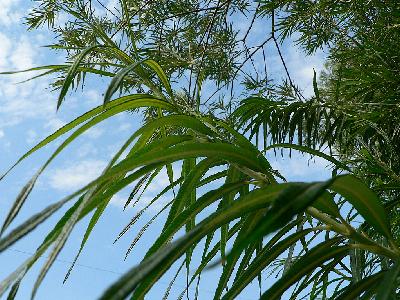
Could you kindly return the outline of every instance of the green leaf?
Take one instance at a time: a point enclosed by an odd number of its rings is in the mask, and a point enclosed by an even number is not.
[[[295,233],[286,238],[275,245],[271,247],[269,246],[264,247],[257,255],[251,263],[243,272],[239,277],[234,280],[232,287],[228,291],[222,298],[224,300],[230,299],[234,299],[246,286],[272,262],[280,255],[287,250],[290,246],[294,244],[301,238],[314,231],[311,229],[307,229],[300,232]]]
[[[222,261],[223,265],[223,271],[219,279],[218,285],[214,295],[214,299],[219,299],[227,285],[232,274],[234,270],[236,262],[238,261],[242,252],[243,247],[233,253],[229,253],[228,260],[225,257],[225,261]],[[265,210],[259,210],[252,213],[245,217],[241,219],[245,219],[242,227],[238,233],[233,245],[233,249],[237,249],[240,244],[246,236],[250,234],[257,227],[258,223],[265,213]],[[254,251],[255,247],[254,243],[250,244],[250,242],[247,248],[248,253]],[[221,259],[224,259],[222,256]],[[245,257],[241,260],[245,259]]]
[[[355,299],[364,292],[374,288],[379,284],[384,277],[385,273],[386,272],[380,272],[373,275],[367,277],[355,283],[350,285],[342,290],[341,294],[336,298],[334,299],[339,300],[353,300]],[[379,300],[381,299],[379,298],[375,298]]]
[[[147,65],[154,70],[160,79],[168,93],[171,98],[173,98],[174,97],[173,92],[171,87],[170,82],[167,77],[164,71],[161,67],[156,61],[149,59],[147,61],[146,59],[143,63]]]
[[[109,172],[109,176],[115,175],[145,165],[162,162],[166,164],[169,163],[187,158],[204,157],[216,158],[236,163],[258,172],[263,172],[259,168],[258,159],[251,156],[249,152],[232,145],[224,143],[206,143],[188,142],[186,143],[177,145],[159,152],[157,156],[152,153],[146,153],[138,157],[127,158],[112,168]]]
[[[376,299],[383,300],[395,299],[396,297],[396,291],[398,287],[398,281],[397,281],[400,271],[400,265],[399,261],[396,261],[393,267],[388,271],[386,273],[379,287],[376,295]]]
[[[1,233],[4,231],[16,216],[32,190],[39,176],[56,156],[69,144],[83,133],[95,125],[114,115],[132,108],[146,106],[154,106],[165,107],[171,107],[171,105],[164,101],[156,99],[150,96],[144,98],[140,97],[134,97],[129,101],[124,102],[103,112],[103,113],[96,116],[79,128],[68,137],[56,150],[45,163],[41,168],[23,188],[14,203],[3,225]]]
[[[340,215],[339,209],[334,200],[334,196],[330,193],[326,191],[311,205],[320,211],[337,218],[341,216]]]
[[[283,189],[288,188],[288,185],[275,185],[253,191],[237,200],[229,207],[218,211],[212,214],[201,222],[191,231],[176,241],[161,248],[145,259],[139,266],[132,269],[106,291],[103,295],[101,299],[109,299],[113,300],[120,299],[124,299],[130,292],[135,291],[133,297],[142,298],[148,290],[161,275],[182,255],[191,247],[201,239],[217,228],[226,223],[247,213],[261,209],[265,209],[273,201],[279,196]],[[303,195],[317,195],[322,185],[329,185],[330,181],[322,184],[310,184],[308,192]],[[303,206],[307,201],[304,200],[297,204],[293,205],[295,210]]]
[[[146,124],[137,131],[138,135],[157,129],[164,127],[162,126],[167,126],[182,127],[187,129],[191,129],[197,132],[207,136],[213,136],[214,134],[212,130],[197,119],[195,117],[177,114],[172,114],[174,115],[165,116],[156,119]]]
[[[225,261],[226,245],[227,241],[227,237],[229,228],[229,224],[226,224],[221,227],[221,240],[220,238],[221,244],[220,248],[221,252],[221,257],[222,261]],[[235,168],[231,166],[230,166],[228,170],[227,175],[225,180],[225,184],[236,182],[240,180],[240,172]],[[232,192],[225,195],[224,196],[219,205],[219,208],[225,208],[231,204],[234,200],[235,195],[237,191],[233,192]]]
[[[86,48],[80,53],[78,55],[71,66],[70,67],[66,76],[62,87],[60,93],[57,104],[57,111],[61,105],[63,100],[67,94],[68,90],[72,83],[76,74],[78,68],[80,64],[85,57],[87,55],[91,52],[97,48],[106,47],[103,45],[93,45],[95,46],[90,46]]]
[[[271,207],[265,215],[264,219],[261,219],[253,231],[245,237],[241,243],[232,249],[231,254],[242,250],[245,246],[254,242],[286,225],[296,215],[302,212],[316,200],[331,184],[331,180],[324,182],[320,182],[308,184],[304,183],[297,183],[277,184],[270,187],[272,190],[281,191]],[[263,188],[252,192],[257,193],[263,192]]]
[[[214,245],[208,253],[204,252],[203,255],[202,259],[199,266],[194,273],[191,278],[189,282],[189,286],[195,280],[196,276],[200,276],[202,272],[211,261],[216,255],[217,254],[220,247],[220,241],[215,244]],[[244,222],[240,221],[233,225],[231,229],[229,229],[228,235],[228,239],[231,239],[239,230],[242,226]],[[209,234],[207,238],[204,251],[207,251],[211,242],[213,234]],[[181,296],[177,299],[182,299],[184,292],[187,290],[188,286],[180,295]]]
[[[103,213],[108,204],[111,199],[109,196],[107,200],[106,198],[97,208],[90,221],[85,233],[79,249],[72,263],[72,264],[67,272],[63,281],[63,283],[65,283],[70,275],[77,261],[77,260],[81,253],[93,229],[97,223],[100,217]]]
[[[41,171],[38,171],[32,178],[22,189],[18,195],[11,208],[2,226],[0,233],[0,237],[2,236],[4,232],[8,227],[19,212],[33,188],[36,181]]]
[[[68,211],[66,215],[64,215],[63,222],[56,225],[59,229],[58,231],[54,230],[52,231],[55,245],[46,262],[42,268],[36,281],[32,293],[32,299],[34,298],[37,290],[58,255],[62,249],[72,230],[76,223],[80,218],[86,207],[95,197],[95,196],[100,194],[100,197],[103,197],[108,200],[117,192],[114,190],[108,191],[109,195],[107,193],[101,194],[102,190],[97,189],[98,185],[95,184],[96,180],[95,180],[89,190],[81,197],[81,201],[77,202],[78,204],[74,206],[74,210]],[[148,173],[148,168],[156,168],[156,165],[149,165],[123,179],[115,185],[117,189],[121,189],[125,186],[139,177],[143,175],[142,172]],[[103,172],[103,176],[107,175],[107,172],[111,167],[114,162],[115,158],[113,158]],[[93,227],[97,221],[95,217],[89,226],[88,234],[86,238],[88,237]],[[124,146],[117,154],[117,157],[123,150]],[[49,237],[49,236],[45,240],[44,244]],[[122,181],[125,184],[121,184]],[[98,212],[101,214],[101,210]],[[86,241],[84,237],[84,242]]]
[[[115,75],[111,81],[105,93],[103,104],[104,106],[109,102],[110,102],[112,95],[117,91],[127,74],[136,69],[139,65],[143,63],[145,61],[140,61],[136,63],[135,63],[124,68]]]
[[[317,77],[315,69],[313,69],[313,87],[315,95],[316,98],[318,102],[321,102],[320,95],[317,83]]]
[[[15,297],[19,289],[19,288],[22,278],[18,280],[13,284],[13,286],[11,288],[7,298],[7,300],[11,300],[15,299]]]
[[[9,247],[29,233],[46,220],[52,215],[67,202],[64,198],[63,200],[49,206],[40,212],[34,215],[22,224],[13,230],[4,238],[0,239],[0,253]]]
[[[11,285],[13,282],[17,282],[26,274],[28,266],[34,259],[34,257],[30,257],[16,270],[12,273],[6,278],[0,282],[0,297],[2,296]]]
[[[181,177],[166,187],[159,193],[143,208],[139,211],[123,229],[118,235],[114,242],[115,243],[134,225],[145,211],[153,204],[163,195],[173,188],[173,187],[182,182],[183,178]]]
[[[212,214],[197,225],[193,230],[186,234],[181,238],[163,247],[146,259],[138,266],[133,268],[124,275],[108,289],[101,297],[102,300],[122,300],[130,293],[135,290],[135,297],[142,297],[156,280],[190,247],[202,238],[222,225],[249,212],[263,208],[277,197],[280,191],[275,189],[268,189],[261,193],[256,193],[252,192],[236,201],[227,209],[216,212]]]
[[[14,283],[15,283],[21,280],[25,275],[29,269],[33,264],[44,252],[50,245],[52,243],[45,243],[36,251],[34,255],[30,257],[23,263],[13,272],[6,278],[0,282],[0,298],[14,281]]]
[[[36,67],[31,68],[22,70],[14,71],[0,72],[0,75],[5,75],[22,73],[34,71],[46,70],[50,70],[57,71],[68,68],[70,66],[67,64],[63,65],[47,65]]]
[[[161,234],[156,241],[150,248],[144,257],[148,257],[158,250],[169,241],[178,230],[188,221],[191,217],[195,216],[199,213],[205,208],[221,198],[227,193],[237,190],[245,183],[239,182],[228,184],[229,185],[224,185],[218,189],[209,191],[198,199],[192,204],[187,208],[177,215],[175,217],[171,222],[167,223]]]
[[[280,299],[283,293],[291,286],[304,276],[317,268],[327,261],[348,252],[350,248],[347,246],[332,246],[340,241],[340,237],[339,239],[333,239],[319,244],[303,256],[299,258],[283,276],[264,293],[260,299],[267,299],[269,300]]]
[[[105,109],[103,105],[102,105],[95,108],[83,114],[69,123],[65,125],[52,134],[45,138],[19,158],[15,164],[7,170],[5,174],[0,177],[0,180],[4,178],[11,170],[23,160],[38,150],[56,139],[62,135],[68,132],[80,124],[101,113],[107,109],[110,109],[123,103],[126,102],[144,98],[153,97],[146,94],[136,94],[132,95],[121,97],[110,102]]]
[[[337,160],[331,156],[324,153],[320,151],[310,148],[310,147],[293,144],[287,143],[279,143],[270,146],[265,149],[265,151],[276,148],[285,148],[297,150],[301,152],[303,152],[316,156],[323,158],[328,161],[332,163],[336,166],[344,170],[349,171],[351,170],[343,163]]]
[[[390,227],[388,221],[389,219],[382,204],[376,194],[371,190],[368,187],[355,177],[351,175],[344,175],[336,178],[333,182],[331,189],[340,194],[353,205],[365,220],[379,232],[387,237],[391,238]]]

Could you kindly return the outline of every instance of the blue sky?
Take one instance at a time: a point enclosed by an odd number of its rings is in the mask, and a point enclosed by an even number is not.
[[[105,214],[96,227],[71,276],[64,286],[61,281],[76,253],[88,220],[81,222],[74,231],[56,263],[47,276],[37,294],[37,299],[94,299],[101,294],[104,288],[115,280],[124,272],[139,262],[145,250],[153,241],[163,223],[162,216],[151,226],[147,235],[137,246],[127,260],[123,260],[125,252],[134,236],[144,223],[154,215],[154,210],[150,210],[132,232],[113,245],[114,238],[136,212],[169,181],[163,172],[136,207],[122,212],[123,204],[129,194],[129,190],[124,190],[113,199]],[[60,110],[56,112],[57,93],[48,90],[49,78],[43,78],[21,84],[16,83],[28,78],[33,74],[19,74],[0,77],[0,172],[4,171],[26,151],[43,138],[85,111],[102,103],[101,95],[107,86],[107,80],[89,80],[84,90],[69,95]],[[140,123],[141,118],[137,115],[125,113],[111,119],[83,135],[58,157],[43,175],[14,224],[18,224],[50,203],[62,198],[96,177],[116,150]],[[30,2],[19,0],[0,0],[0,71],[19,70],[40,65],[65,62],[61,53],[51,53],[41,46],[51,43],[51,36],[45,31],[27,32],[21,20],[30,7]],[[35,154],[25,161],[0,183],[0,221],[4,218],[19,190],[41,165],[55,147],[57,142]],[[330,173],[322,159],[309,160],[302,155],[294,154],[291,159],[287,157],[271,157],[271,164],[289,180],[302,181],[320,180],[329,177]],[[0,255],[0,281],[4,278],[32,253],[65,210],[65,208],[31,235]],[[295,81],[309,96],[312,92],[312,70],[321,71],[323,62],[323,54],[319,53],[312,57],[304,57],[295,47],[284,43],[283,51],[289,69]],[[26,276],[17,299],[28,299],[43,258]],[[212,299],[212,287],[219,270],[212,270],[203,274],[204,284],[200,286],[200,299]],[[284,76],[278,56],[270,49],[268,53],[268,68],[270,72]],[[160,299],[168,285],[172,272],[151,291],[148,299]],[[256,24],[252,38],[256,41],[266,28],[262,24]],[[184,289],[185,279],[179,276],[174,291]],[[240,299],[252,299],[258,294],[248,290]],[[165,204],[171,194],[160,200]],[[111,9],[115,1],[111,0],[108,4]],[[172,294],[170,299],[176,299],[176,295]]]

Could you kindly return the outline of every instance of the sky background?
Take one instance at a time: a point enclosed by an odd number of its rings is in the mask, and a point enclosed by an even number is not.
[[[123,205],[129,194],[129,189],[123,191],[114,198],[103,217],[95,228],[67,284],[62,284],[64,276],[79,247],[88,219],[77,225],[61,254],[39,289],[36,299],[96,299],[106,287],[131,267],[138,263],[143,256],[146,248],[153,242],[163,222],[162,216],[150,227],[147,235],[124,262],[125,251],[141,226],[154,215],[155,209],[148,211],[134,229],[113,246],[113,241],[119,232],[139,209],[143,207],[168,181],[166,174],[162,172],[137,206],[123,211]],[[95,80],[88,83],[84,90],[69,95],[60,110],[56,112],[57,93],[49,89],[50,78],[42,78],[21,84],[16,83],[29,78],[31,74],[0,75],[0,174],[4,171],[24,153],[42,139],[87,110],[102,103],[101,95],[107,87],[107,80]],[[42,176],[13,225],[19,224],[28,217],[79,188],[98,176],[113,154],[140,123],[141,117],[127,112],[113,118],[90,130],[77,140],[56,159]],[[51,43],[52,37],[44,30],[27,32],[22,19],[27,13],[31,5],[29,1],[15,0],[0,0],[0,72],[25,69],[40,65],[63,63],[65,57],[40,46]],[[25,161],[0,183],[0,220],[4,220],[6,214],[19,191],[56,147],[59,141],[37,152]],[[271,157],[271,164],[289,180],[298,181],[310,181],[328,178],[331,173],[322,159],[313,159],[294,153],[290,159],[286,156]],[[0,281],[4,278],[35,251],[45,235],[66,210],[67,206],[59,212],[27,238],[19,242],[0,255]],[[304,57],[298,49],[288,42],[282,49],[290,72],[294,80],[303,90],[305,95],[312,94],[313,67],[318,72],[322,70],[324,54],[320,53],[310,57]],[[45,258],[41,258],[28,274],[23,282],[17,299],[28,300],[34,281]],[[212,286],[219,271],[211,270],[203,274],[204,282],[200,287],[200,299],[213,299]],[[267,54],[268,71],[285,77],[277,54],[271,48]],[[148,299],[161,299],[171,277],[166,276],[149,294]],[[264,24],[256,24],[253,37],[255,41],[266,32]],[[180,292],[185,286],[184,278],[179,277],[173,289]],[[238,299],[252,299],[259,293],[250,289]],[[169,199],[167,194],[160,202],[165,204]],[[107,5],[112,9],[115,1],[111,0]],[[170,299],[176,299],[176,294],[171,294]]]

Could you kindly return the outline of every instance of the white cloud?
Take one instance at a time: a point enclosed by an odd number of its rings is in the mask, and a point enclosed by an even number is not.
[[[77,155],[82,158],[83,157],[85,157],[91,155],[92,157],[98,154],[97,148],[92,144],[90,143],[85,143],[81,145],[80,145],[78,150],[77,151]]]
[[[47,90],[49,83],[47,78],[38,79],[21,84],[16,83],[32,77],[36,74],[31,72],[29,73],[22,73],[11,75],[0,75],[0,127],[14,126],[24,121],[35,119],[51,120],[55,112],[55,96]],[[37,64],[39,59],[34,42],[34,36],[23,35],[17,38],[16,35],[7,34],[0,31],[0,72],[18,70],[29,68]],[[0,2],[0,10],[4,2]]]
[[[38,134],[33,130],[31,129],[27,131],[27,136],[26,141],[28,144],[32,144],[36,142],[38,137]]]
[[[11,49],[12,44],[10,38],[6,35],[4,33],[0,32],[0,46],[1,44],[0,51],[0,66],[2,69],[7,66],[8,59],[9,53]]]
[[[125,123],[120,124],[119,128],[118,126],[118,131],[124,131],[131,130],[132,128],[132,124],[127,122]]]
[[[59,190],[64,190],[71,191],[76,190],[82,187],[86,184],[95,179],[99,176],[107,164],[105,161],[97,160],[85,160],[62,168],[57,169],[51,172],[49,176],[49,183],[52,188]]]
[[[0,24],[7,26],[14,24],[19,22],[22,15],[20,10],[18,10],[18,5],[20,1],[18,0],[0,0]]]
[[[4,131],[0,129],[0,139],[4,137],[5,135]]]
[[[278,154],[275,158],[269,158],[271,164],[273,168],[277,170],[289,181],[304,181],[325,180],[330,178],[331,172],[329,168],[330,163],[322,158],[318,157],[313,157],[312,160],[308,154],[303,155],[294,151],[291,158],[286,154],[283,157]]]
[[[84,91],[84,95],[87,99],[88,104],[91,105],[98,105],[102,104],[102,96],[99,92],[98,90],[90,89]]]
[[[287,48],[285,52],[287,53],[286,62],[288,66],[289,71],[295,84],[299,85],[299,86],[303,91],[303,95],[306,97],[314,95],[313,86],[313,72],[314,68],[318,76],[324,68],[324,63],[325,59],[324,55],[322,51],[318,51],[314,54],[307,57],[302,50],[295,46],[291,45],[291,46]]]
[[[34,65],[33,61],[35,60],[36,54],[36,49],[29,40],[27,36],[22,36],[17,43],[13,48],[12,53],[10,57],[10,61],[13,69],[16,70],[21,70],[29,68],[32,68]]]
[[[96,139],[103,135],[104,131],[102,128],[96,127],[92,127],[83,134],[83,135],[92,139]]]
[[[54,132],[66,124],[65,122],[58,118],[51,118],[53,119],[49,119],[44,126],[44,128],[49,129],[49,130],[52,134]]]
[[[45,90],[49,82],[42,80],[38,80],[34,82],[25,83],[22,85],[13,83],[9,80],[2,80],[0,77],[0,127],[18,125],[19,123],[33,119],[40,119],[49,120],[54,116],[56,103],[55,98],[52,94]]]

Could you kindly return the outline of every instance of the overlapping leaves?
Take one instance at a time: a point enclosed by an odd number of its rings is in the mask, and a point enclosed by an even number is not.
[[[325,287],[337,282],[334,274],[344,281],[349,279],[337,268],[353,248],[369,251],[376,256],[384,256],[393,261],[399,258],[399,250],[395,246],[383,206],[375,194],[352,175],[339,176],[325,182],[305,183],[278,183],[279,173],[272,168],[262,152],[232,126],[214,117],[195,113],[182,112],[173,102],[174,94],[161,67],[151,60],[148,64],[159,78],[163,88],[154,87],[152,81],[142,80],[154,94],[132,94],[109,101],[126,76],[142,64],[132,64],[115,75],[104,104],[77,118],[41,142],[20,158],[19,163],[31,154],[66,133],[71,132],[19,194],[2,227],[2,234],[6,233],[28,197],[38,177],[60,152],[89,128],[119,113],[137,108],[156,108],[159,116],[145,124],[131,136],[113,158],[99,177],[71,195],[50,206],[28,220],[0,239],[0,252],[28,234],[69,201],[74,203],[46,237],[34,255],[0,283],[0,296],[12,285],[10,299],[15,296],[22,279],[39,257],[50,247],[50,252],[34,286],[32,298],[78,222],[94,210],[74,263],[78,257],[112,197],[124,188],[134,186],[131,196],[127,203],[140,201],[139,189],[146,189],[163,167],[168,171],[170,182],[148,205],[155,203],[161,197],[178,186],[178,191],[161,210],[169,209],[169,214],[160,235],[147,252],[142,262],[124,275],[103,294],[102,299],[124,299],[130,295],[135,299],[142,299],[159,279],[181,258],[185,259],[187,269],[195,263],[199,265],[189,283],[191,285],[213,259],[222,264],[222,271],[215,293],[215,298],[233,299],[256,277],[261,280],[263,270],[287,255],[288,248],[297,246],[301,248],[298,257],[278,280],[265,291],[261,298],[277,299],[298,283],[293,293],[303,293],[310,289],[314,292],[322,283]],[[354,230],[341,215],[340,207],[331,192],[335,192],[351,204],[366,221],[393,244],[387,247]],[[339,297],[356,292],[385,294],[365,285],[360,280],[358,289],[350,282],[338,292]],[[126,235],[144,211],[140,211],[121,232],[117,239]],[[385,276],[394,286],[398,273],[398,263]],[[206,244],[199,262],[191,256],[204,239]],[[299,148],[328,159],[340,168],[346,169],[341,163],[326,155],[304,148]],[[139,232],[128,251],[128,255],[149,226],[147,223]],[[321,232],[326,232],[326,241],[315,245],[311,242]],[[172,166],[182,162],[178,180],[174,181]],[[285,131],[300,131],[303,125],[292,128],[289,121]],[[215,204],[218,208],[204,216],[206,209]],[[203,194],[196,193],[199,187],[206,187],[207,192]],[[181,238],[175,239],[180,229],[186,232]],[[71,74],[76,72],[79,63],[71,69]],[[380,280],[380,275],[372,275],[371,279]],[[313,129],[314,124],[304,126]],[[70,275],[73,265],[65,277]]]

